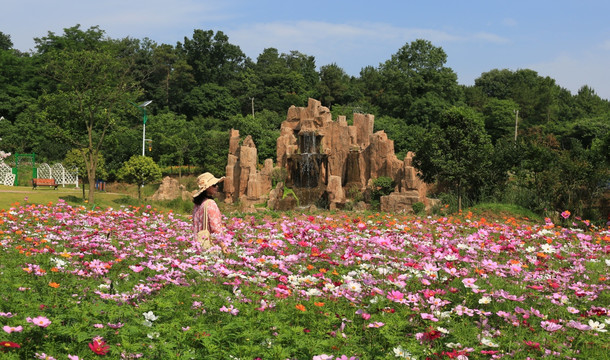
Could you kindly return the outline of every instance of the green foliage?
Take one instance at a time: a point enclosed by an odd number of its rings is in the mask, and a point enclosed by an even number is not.
[[[297,206],[300,206],[299,198],[298,198],[293,189],[287,188],[289,187],[284,187],[283,190],[282,200],[288,196],[293,196],[297,203]]]
[[[490,157],[493,150],[489,137],[485,132],[483,120],[481,116],[468,107],[454,107],[444,113],[438,125],[433,127],[424,137],[417,150],[413,163],[421,171],[423,180],[429,183],[437,181],[449,184],[457,192],[459,204],[464,189],[470,197],[474,197],[474,192],[485,178],[486,170],[491,163]]]
[[[457,82],[457,76],[452,69],[444,66],[448,57],[442,48],[433,46],[431,42],[422,39],[418,39],[404,46],[386,62],[380,65],[379,76],[382,90],[374,103],[378,104],[382,110],[382,114],[404,119],[412,119],[422,125],[426,125],[441,113],[445,108],[456,103],[462,94]]]
[[[273,187],[275,187],[278,183],[283,182],[285,182],[286,179],[288,174],[287,175],[287,170],[284,168],[278,167],[274,167],[271,174],[272,186]]]
[[[425,210],[425,204],[421,202],[417,202],[412,205],[413,212],[416,214],[422,214]]]
[[[150,157],[136,156],[132,156],[128,161],[124,163],[123,167],[119,170],[118,175],[119,179],[131,184],[135,184],[138,185],[138,199],[141,199],[141,193],[140,188],[145,184],[152,182],[161,181],[161,171],[158,165]]]
[[[381,196],[389,195],[390,193],[394,191],[395,185],[393,179],[390,177],[385,176],[381,176],[373,180],[373,186],[371,190],[372,199],[378,201],[379,201]]]
[[[88,180],[88,175],[86,167],[86,161],[89,151],[88,149],[71,149],[66,155],[63,162],[63,166],[68,169],[78,168],[78,176],[83,179]],[[106,179],[108,174],[106,170],[105,161],[104,157],[101,153],[97,153],[97,168],[96,175],[98,179]]]
[[[246,116],[237,115],[230,120],[231,127],[240,130],[240,135],[251,135],[254,142],[257,148],[258,157],[261,162],[267,159],[275,159],[277,155],[276,149],[277,145],[277,139],[280,134],[280,125],[283,120],[277,113],[265,110],[258,113],[254,118],[250,115]]]

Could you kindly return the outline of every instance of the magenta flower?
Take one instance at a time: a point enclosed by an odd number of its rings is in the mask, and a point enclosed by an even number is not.
[[[571,214],[570,211],[566,210],[562,212],[561,215],[564,219],[568,219],[569,218]]]
[[[404,295],[402,292],[395,290],[393,290],[388,293],[387,298],[392,301],[399,302],[400,302],[404,299]]]

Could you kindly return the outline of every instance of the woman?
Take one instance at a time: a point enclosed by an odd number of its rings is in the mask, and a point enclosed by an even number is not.
[[[193,193],[193,201],[195,205],[193,211],[193,231],[196,237],[199,232],[207,228],[210,234],[210,239],[214,245],[217,235],[221,235],[225,233],[225,227],[222,222],[220,210],[213,198],[218,193],[218,184],[224,180],[224,177],[218,178],[214,177],[211,173],[207,172],[198,176],[197,181],[199,189]],[[220,246],[223,252],[226,252],[226,247],[220,240],[216,245]],[[203,214],[207,213],[207,221]]]

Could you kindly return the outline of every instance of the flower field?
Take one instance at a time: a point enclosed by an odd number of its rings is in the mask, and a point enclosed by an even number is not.
[[[44,205],[16,205],[0,214],[0,358],[9,359],[383,359],[610,359],[610,231],[568,217],[563,227],[549,222],[535,224],[510,218],[495,222],[467,215],[436,217],[373,215],[319,215],[262,219],[254,217],[226,219],[230,232],[223,239],[231,250],[228,254],[200,253],[192,242],[189,218],[147,207],[92,210],[61,203]]]

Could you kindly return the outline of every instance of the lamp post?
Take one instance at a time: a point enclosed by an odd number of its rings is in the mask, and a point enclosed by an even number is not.
[[[142,111],[143,121],[143,129],[142,150],[142,156],[145,156],[145,140],[146,142],[145,135],[145,129],[147,118],[146,109],[145,109],[151,102],[152,104],[152,100],[148,100],[150,101],[146,101],[139,105],[137,105],[133,103],[132,104],[137,107]]]

